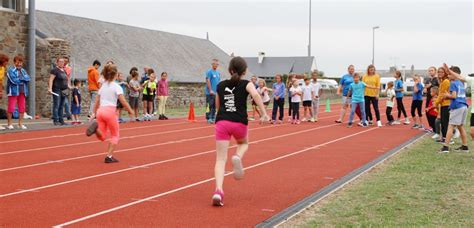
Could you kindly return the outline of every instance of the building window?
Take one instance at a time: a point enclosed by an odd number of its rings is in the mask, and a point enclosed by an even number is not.
[[[5,8],[9,9],[16,10],[16,0],[1,0],[1,4],[2,3],[0,7],[1,8]]]

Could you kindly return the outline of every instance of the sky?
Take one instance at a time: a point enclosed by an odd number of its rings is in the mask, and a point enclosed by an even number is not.
[[[473,20],[474,5],[471,0],[400,0],[396,1],[372,0],[312,0],[312,44],[311,53],[316,59],[317,68],[323,71],[329,76],[339,76],[344,74],[349,64],[354,64],[359,71],[365,69],[372,60],[372,27],[381,26],[375,32],[375,64],[378,69],[387,69],[395,64],[399,69],[404,65],[408,69],[413,65],[418,69],[427,69],[430,65],[439,66],[444,62],[461,67],[463,73],[474,73],[474,51]],[[267,56],[308,56],[309,0],[278,1],[272,0],[226,0],[214,1],[186,0],[163,1],[141,0],[136,1],[114,0],[42,0],[36,2],[37,9],[157,30],[203,38],[209,33],[210,40],[228,54],[233,53],[237,56],[252,57],[257,56],[258,52],[265,52]]]

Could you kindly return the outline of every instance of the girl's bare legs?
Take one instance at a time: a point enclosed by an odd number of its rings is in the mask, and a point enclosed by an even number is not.
[[[467,134],[463,126],[462,125],[457,127],[460,133],[461,137],[462,145],[468,146],[467,145]]]
[[[20,127],[24,124],[23,123],[24,113],[20,113],[19,116],[18,123]]]
[[[215,174],[216,186],[216,190],[223,190],[223,184],[225,172],[225,166],[227,159],[228,148],[229,146],[230,141],[216,141],[216,155]]]
[[[238,157],[242,159],[246,152],[247,152],[248,148],[248,137],[245,137],[245,138],[238,140],[237,141],[237,147],[236,154]]]
[[[109,143],[108,152],[107,150],[107,155],[108,157],[112,157],[113,155],[113,153],[115,149],[116,145],[111,143]]]

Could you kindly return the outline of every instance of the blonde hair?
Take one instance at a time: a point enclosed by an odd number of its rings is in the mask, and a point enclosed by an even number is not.
[[[387,83],[387,88],[393,88],[394,86],[394,85],[393,81],[391,81]]]
[[[265,87],[266,85],[266,81],[263,79],[259,79],[258,82],[259,85],[261,81]]]

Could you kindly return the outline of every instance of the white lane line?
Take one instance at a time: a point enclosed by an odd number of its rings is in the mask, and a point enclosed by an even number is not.
[[[12,143],[30,141],[47,139],[56,138],[61,138],[75,136],[83,135],[86,133],[83,132],[79,133],[61,135],[57,135],[41,137],[31,138],[22,139],[12,140],[1,141],[0,144]],[[191,124],[188,122],[178,122],[178,123],[158,124],[149,125],[125,128],[121,128],[120,131],[124,131],[140,129],[156,127],[167,126],[177,125],[186,124]],[[196,121],[199,122],[205,122],[203,121]],[[55,129],[50,129],[53,130],[57,130]]]
[[[61,148],[66,147],[76,146],[89,144],[102,143],[101,141],[97,140],[92,140],[90,141],[82,142],[58,145],[54,146],[42,147],[12,151],[4,152],[0,153],[0,156],[8,155],[13,154],[24,153],[28,152],[44,150]],[[158,135],[181,132],[186,131],[190,131],[200,129],[211,128],[215,126],[203,126],[205,127],[188,128],[184,129],[159,132],[144,134],[129,136],[121,137],[120,140],[132,139],[142,137]],[[83,135],[85,134],[80,134]]]
[[[104,153],[94,153],[96,154],[92,154],[81,156],[69,158],[56,160],[49,160],[45,162],[36,163],[28,165],[13,167],[8,168],[0,169],[0,172],[10,171],[15,170],[34,167],[39,166],[56,163],[60,163],[68,161],[78,160],[80,159],[98,156],[104,155]],[[118,150],[113,153],[118,153],[143,149],[149,148],[166,145],[178,143],[181,143],[190,141],[203,139],[212,137],[216,136],[214,134],[210,135],[209,135],[179,140],[170,141],[161,143],[147,145],[143,146],[124,149]],[[249,131],[257,130],[260,129],[264,129],[272,127],[277,127],[274,125],[270,125],[268,126],[249,129]]]
[[[76,157],[69,158],[65,159],[53,160],[49,160],[46,162],[35,163],[33,164],[21,166],[12,167],[8,168],[0,169],[0,172],[10,171],[15,170],[34,167],[44,165],[51,164],[57,162],[62,162],[75,160],[92,157],[96,156],[103,155],[103,153],[95,153],[97,154],[93,154]],[[113,153],[118,153],[133,150],[135,150],[147,148],[158,146],[166,145],[175,143],[179,143],[198,139],[202,139],[202,137],[198,137],[196,138],[192,138],[184,140],[172,141],[170,141],[162,143],[143,146],[119,150],[118,150]],[[249,129],[249,132],[250,131],[263,128],[264,129],[269,127],[260,127],[258,128]],[[212,137],[215,135],[209,135],[203,138]],[[277,125],[270,125],[273,126],[279,126]],[[323,119],[325,118],[321,118],[319,119]],[[330,117],[325,117],[328,118]],[[282,124],[285,125],[287,124]]]
[[[91,179],[104,176],[115,174],[137,169],[150,167],[151,166],[181,160],[194,157],[212,153],[216,150],[209,150],[207,151],[201,152],[189,155],[184,156],[155,162],[127,168],[110,172],[93,175],[62,182],[57,183],[24,190],[20,191],[13,192],[0,195],[0,198],[4,198],[9,196],[16,195],[28,192],[54,187],[77,182]],[[336,124],[330,124],[332,125],[327,125],[316,128],[308,129],[280,135],[266,138],[254,141],[248,144],[253,144],[257,143],[295,135],[330,127],[338,125]],[[231,148],[235,148],[236,145],[228,147]],[[262,129],[262,127],[256,129]],[[100,154],[103,155],[103,153]]]
[[[125,204],[112,208],[105,210],[86,216],[73,220],[58,225],[52,226],[57,228],[70,225],[109,213],[132,206],[148,201],[157,199],[158,198],[187,189],[203,184],[213,181],[216,178],[210,178],[201,181],[165,192],[148,197],[142,199],[137,201]],[[314,146],[310,148],[304,149],[288,154],[269,160],[244,168],[244,170],[248,170],[290,157],[303,153],[316,148],[330,144],[352,137],[377,129],[378,128],[373,128],[349,135],[333,140]],[[233,173],[229,173],[224,175],[227,176]]]

